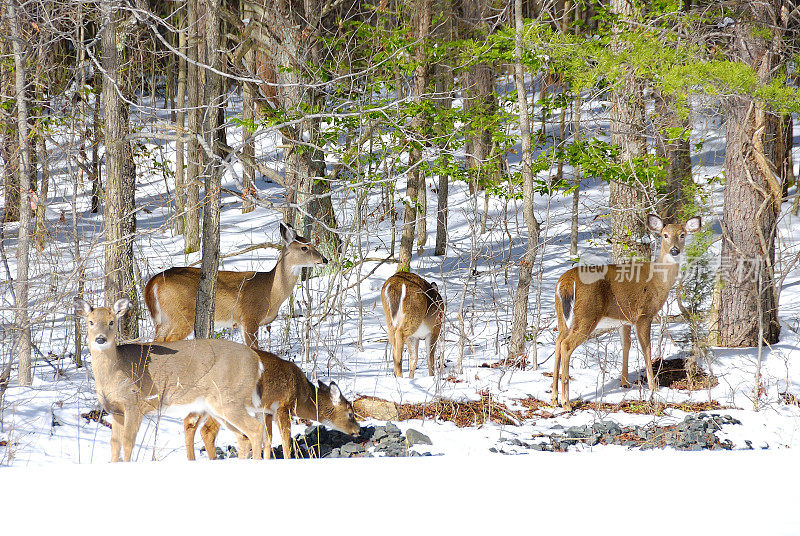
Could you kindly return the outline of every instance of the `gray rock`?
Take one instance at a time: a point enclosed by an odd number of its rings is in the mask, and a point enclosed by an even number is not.
[[[431,439],[426,435],[413,429],[408,429],[406,433],[406,440],[409,446],[411,446],[419,444],[432,445]],[[510,444],[519,444],[519,440],[514,439]],[[512,442],[516,440],[516,443]]]

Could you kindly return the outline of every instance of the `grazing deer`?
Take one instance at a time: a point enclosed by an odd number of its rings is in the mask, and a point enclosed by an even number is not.
[[[276,317],[281,304],[290,296],[297,282],[301,268],[327,264],[328,260],[290,226],[280,223],[280,230],[283,246],[275,267],[270,272],[256,272],[218,271],[215,301],[215,326],[240,328],[247,346],[258,347],[257,334],[259,326],[270,324]],[[156,326],[155,341],[174,341],[187,338],[194,329],[197,290],[201,269],[188,267],[174,267],[153,276],[146,285],[144,295],[146,304]]]
[[[261,366],[258,356],[252,349],[232,341],[207,339],[161,343],[131,343],[117,346],[115,321],[123,316],[130,306],[128,299],[120,299],[110,308],[104,307],[96,308],[76,297],[77,312],[86,318],[96,392],[100,405],[112,416],[111,462],[119,461],[121,446],[125,461],[130,461],[137,433],[144,415],[173,406],[183,406],[187,411],[200,411],[214,416],[236,431],[241,445],[248,440],[253,447],[253,458],[262,458],[263,424],[254,414],[260,410],[261,404],[259,380]],[[247,449],[240,451],[240,457],[247,457]]]
[[[320,382],[313,384],[294,363],[282,359],[272,353],[256,349],[263,367],[259,382],[263,410],[266,416],[266,459],[271,458],[272,424],[273,416],[277,422],[282,441],[284,458],[291,458],[291,415],[315,421],[356,437],[360,432],[360,427],[354,417],[353,406],[342,394],[337,385],[333,382],[328,386]],[[201,433],[209,459],[216,459],[215,441],[220,425],[212,418],[206,418]],[[203,421],[204,416],[194,421],[184,421],[186,449],[189,460],[195,460],[194,441],[196,429]]]
[[[574,350],[587,339],[593,331],[599,328],[619,327],[622,341],[622,364],[621,387],[628,387],[628,358],[631,342],[631,326],[635,326],[644,357],[649,389],[654,392],[656,386],[651,361],[650,334],[652,321],[664,304],[679,272],[679,257],[684,247],[687,234],[697,232],[701,227],[701,218],[690,218],[684,225],[676,224],[665,225],[657,215],[648,215],[648,226],[651,231],[661,234],[660,253],[655,262],[634,262],[601,266],[580,266],[570,269],[560,277],[556,286],[555,306],[558,322],[558,335],[555,345],[555,358],[551,402],[553,406],[558,405],[558,381],[560,372],[562,387],[562,407],[571,411],[569,396],[569,359]]]
[[[387,279],[382,288],[381,296],[389,337],[393,349],[394,375],[402,378],[402,358],[403,346],[407,344],[409,351],[409,377],[414,378],[418,357],[419,339],[425,339],[428,352],[428,368],[430,376],[434,374],[434,358],[436,343],[440,333],[444,312],[444,303],[438,291],[435,283],[430,283],[418,275],[410,272],[398,272]]]

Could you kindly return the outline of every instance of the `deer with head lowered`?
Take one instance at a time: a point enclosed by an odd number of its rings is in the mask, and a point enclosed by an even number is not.
[[[389,338],[393,351],[394,375],[402,378],[402,355],[404,345],[409,347],[409,378],[414,378],[418,357],[418,347],[420,339],[425,339],[428,353],[427,359],[429,374],[434,376],[435,366],[435,347],[441,329],[444,312],[444,303],[435,283],[430,283],[418,275],[410,272],[398,272],[387,279],[382,288],[381,297]]]
[[[321,382],[313,383],[309,381],[298,366],[269,352],[257,350],[263,369],[259,382],[263,412],[266,418],[266,445],[265,458],[271,458],[272,425],[273,417],[276,421],[281,437],[284,458],[291,458],[291,420],[293,415],[305,419],[316,421],[352,436],[358,436],[361,428],[356,421],[352,404],[343,396],[337,385],[332,381],[329,386]],[[201,434],[209,459],[216,459],[215,441],[220,425],[213,419],[205,419],[205,415],[191,421],[187,419],[184,424],[187,455],[190,461],[195,459],[194,440],[196,429],[202,424]]]
[[[131,305],[127,298],[116,301],[112,308],[102,307],[96,308],[76,297],[77,312],[86,318],[96,393],[100,404],[112,417],[111,462],[119,461],[121,447],[125,461],[130,461],[137,433],[144,415],[171,407],[212,415],[236,431],[240,445],[252,444],[254,458],[261,458],[263,445],[263,423],[257,416],[261,406],[259,378],[262,366],[256,353],[244,345],[230,341],[206,339],[160,343],[133,343],[117,345],[115,321],[122,317]],[[247,457],[248,450],[240,449],[239,457]]]
[[[218,327],[240,327],[247,346],[258,347],[257,334],[259,326],[270,324],[277,316],[280,306],[292,293],[302,268],[327,264],[328,260],[306,239],[296,233],[292,227],[281,223],[280,230],[283,246],[275,267],[269,272],[245,271],[219,271],[216,288],[214,324]],[[197,290],[201,272],[199,268],[185,267],[174,267],[153,276],[148,282],[144,292],[145,302],[156,326],[155,341],[174,341],[187,338],[194,329]]]
[[[651,359],[650,339],[651,323],[664,304],[679,274],[680,256],[684,248],[687,235],[701,230],[701,220],[698,216],[687,220],[685,224],[664,224],[657,215],[648,215],[648,228],[661,236],[660,252],[655,262],[634,262],[601,266],[578,266],[567,271],[558,280],[555,291],[555,306],[558,324],[558,336],[556,341],[551,402],[554,407],[558,404],[558,383],[560,374],[562,389],[561,396],[562,406],[569,411],[572,407],[569,398],[569,361],[572,354],[596,329],[619,327],[622,343],[622,364],[621,387],[628,387],[628,359],[631,342],[631,326],[635,327],[644,357],[649,389],[654,392],[656,388]]]

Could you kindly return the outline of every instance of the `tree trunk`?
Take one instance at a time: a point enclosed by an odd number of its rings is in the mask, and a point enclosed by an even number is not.
[[[524,68],[522,63],[523,47],[523,31],[522,0],[515,0],[514,6],[515,18],[514,75],[518,101],[522,156],[523,201],[523,214],[528,233],[528,239],[525,253],[519,264],[519,280],[513,302],[513,322],[509,345],[509,358],[523,358],[522,364],[524,364],[525,345],[525,334],[527,326],[528,296],[532,278],[532,270],[537,254],[539,235],[539,225],[533,210],[533,200],[534,190],[532,165],[533,161],[530,120],[528,112],[527,94],[524,82]]]
[[[185,253],[192,253],[200,250],[200,217],[199,212],[200,206],[198,182],[204,159],[197,137],[202,135],[202,119],[203,111],[201,106],[203,82],[203,70],[198,66],[198,62],[205,61],[200,52],[202,45],[201,33],[199,29],[202,25],[202,20],[199,14],[199,4],[201,0],[187,0],[188,7],[187,14],[188,41],[187,88],[189,112],[189,133],[192,137],[188,144],[188,164],[186,168],[184,238]]]
[[[3,222],[19,221],[20,193],[18,142],[16,119],[12,114],[12,110],[2,107],[0,111],[2,119],[2,131],[0,131],[0,156],[5,164],[3,171],[4,198],[5,202],[3,209]],[[15,95],[13,70],[8,62],[0,62],[0,92],[10,97]],[[5,57],[10,57],[12,52],[10,48],[12,40],[0,39],[0,56]]]
[[[571,223],[570,230],[570,256],[575,257],[578,253],[578,225],[579,203],[581,176],[580,166],[576,163],[574,166],[574,181],[575,185],[572,197]],[[580,140],[582,97],[578,93],[573,101],[574,137],[574,142],[578,143]]]
[[[31,189],[31,158],[32,154],[28,129],[28,112],[26,94],[26,73],[25,64],[26,52],[23,48],[21,25],[17,12],[17,0],[7,0],[7,14],[13,42],[17,119],[19,171],[19,227],[16,256],[17,268],[15,287],[15,319],[14,326],[18,365],[19,385],[30,386],[32,382],[31,339],[31,331],[28,313],[29,287],[29,256],[31,233],[31,209],[29,201],[29,193]]]
[[[724,283],[720,291],[719,344],[728,347],[758,346],[762,343],[771,344],[777,342],[780,330],[774,272],[776,223],[781,201],[781,187],[775,163],[782,161],[783,155],[777,155],[778,118],[769,114],[756,102],[741,96],[729,97],[727,117],[724,202],[722,226],[722,276]],[[778,23],[781,1],[774,0],[770,2],[751,2],[740,6],[731,47],[732,58],[753,66],[761,83],[768,83],[782,61],[780,43],[783,31]]]
[[[243,143],[242,152],[247,158],[243,159],[243,182],[242,187],[245,197],[242,204],[242,213],[252,212],[255,208],[251,195],[255,194],[255,168],[249,163],[255,159],[255,142],[250,126],[255,122],[255,87],[245,82],[242,86],[242,111],[244,123],[242,130]],[[245,55],[245,64],[250,77],[256,72],[256,52],[251,48]],[[242,2],[243,19],[251,19],[254,15],[246,2]]]
[[[224,170],[223,160],[225,156],[223,150],[226,145],[224,118],[226,98],[221,76],[216,72],[224,70],[224,59],[219,50],[221,38],[221,22],[218,14],[220,7],[220,0],[206,0],[206,58],[210,68],[205,75],[205,105],[208,109],[206,130],[213,155],[208,161],[204,184],[201,273],[198,286],[195,319],[195,338],[209,338],[214,336],[214,321],[215,297],[219,260],[220,235],[221,181]]]
[[[448,202],[450,177],[446,172],[440,172],[438,179],[436,217],[436,237],[434,255],[441,256],[446,254],[447,242]],[[453,66],[443,61],[434,66],[435,92],[434,101],[437,107],[444,110],[452,108],[452,98],[450,94],[454,84],[454,77]],[[452,3],[448,0],[441,0],[439,10],[443,23],[439,29],[440,33],[439,38],[447,42],[451,41],[455,38],[456,30],[454,20]],[[442,154],[446,148],[447,142],[450,133],[438,125],[434,125],[439,142],[439,147]]]
[[[678,114],[672,99],[657,92],[655,96],[655,107],[659,132],[656,138],[656,155],[667,160],[665,192],[663,192],[664,198],[659,211],[664,219],[674,222],[681,218],[681,209],[686,201],[687,187],[692,184],[692,172],[689,133],[691,127],[688,118],[681,118]]]
[[[400,245],[398,271],[409,271],[412,254],[416,222],[418,215],[417,205],[419,200],[420,190],[424,188],[424,175],[419,164],[422,160],[427,128],[427,119],[421,111],[412,120],[411,127],[415,138],[410,152],[409,165],[411,169],[407,175],[406,201],[404,215],[404,222]],[[430,36],[432,5],[432,0],[416,0],[414,19],[415,17],[417,42],[414,53],[416,66],[414,74],[414,90],[413,99],[416,104],[421,104],[426,97],[430,66],[426,48]],[[425,217],[424,212],[421,217]]]
[[[611,237],[614,262],[620,262],[632,257],[650,260],[650,247],[641,240],[647,231],[645,225],[646,216],[645,199],[631,166],[629,182],[612,181],[610,185]],[[636,78],[632,71],[627,71],[610,97],[611,137],[612,143],[620,147],[620,161],[624,164],[629,164],[635,158],[647,153],[644,122],[644,99],[642,82]],[[623,32],[627,22],[635,18],[636,14],[633,0],[611,0],[611,10],[622,17],[616,32]],[[624,45],[616,37],[612,42],[612,49],[619,52]]]
[[[117,28],[122,16],[119,6],[109,0],[102,0],[101,5],[103,27],[101,43],[102,51],[104,115],[104,140],[106,151],[106,189],[104,217],[105,237],[105,298],[108,305],[123,297],[129,298],[133,306],[131,312],[119,320],[119,331],[123,338],[134,339],[138,337],[138,299],[135,285],[133,243],[136,228],[135,217],[135,183],[136,173],[131,144],[126,138],[130,130],[127,106],[122,97],[127,85],[122,74],[121,58],[125,48],[124,43],[118,41]],[[119,37],[124,40],[125,36],[123,32]]]
[[[186,132],[185,128],[186,122],[187,62],[184,56],[188,53],[187,44],[187,33],[190,31],[185,23],[187,19],[185,14],[179,17],[178,48],[181,53],[178,63],[178,76],[176,92],[176,129],[179,135],[176,145],[175,190],[175,217],[174,230],[175,234],[184,234],[186,217],[185,211],[186,207],[186,198],[185,161],[186,145],[182,138]],[[187,0],[184,5],[188,4]]]

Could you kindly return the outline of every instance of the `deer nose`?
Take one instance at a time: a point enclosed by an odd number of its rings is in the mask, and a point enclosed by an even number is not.
[[[672,256],[676,257],[680,254],[680,250],[676,247],[672,247],[674,248],[671,248],[670,253]]]
[[[328,259],[323,256],[322,257],[322,264],[324,265],[329,263]]]
[[[101,345],[106,343],[107,342],[107,338],[105,336],[101,335],[100,335],[95,338],[96,343]]]

